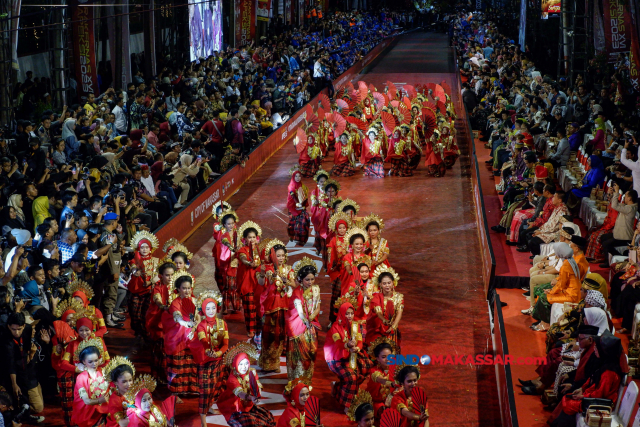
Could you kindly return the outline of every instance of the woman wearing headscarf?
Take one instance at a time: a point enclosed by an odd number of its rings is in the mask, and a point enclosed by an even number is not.
[[[290,381],[286,386],[283,395],[288,405],[278,420],[277,427],[305,426],[305,406],[310,394],[312,388],[310,378],[297,378]]]
[[[291,179],[288,186],[287,205],[289,213],[289,221],[287,230],[290,241],[294,241],[298,244],[302,246],[306,243],[309,237],[310,221],[309,213],[307,212],[309,191],[307,187],[302,182],[302,173],[297,169],[291,170]]]
[[[602,118],[599,117],[595,119],[595,129],[594,138],[589,142],[587,146],[587,150],[591,149],[591,151],[599,150],[601,152],[605,150],[605,141],[607,132],[606,129],[606,124]]]
[[[44,220],[52,216],[49,210],[49,198],[46,196],[40,196],[35,199],[32,206],[34,221],[34,232],[38,226],[44,222]]]
[[[186,204],[189,194],[191,186],[189,182],[189,178],[195,178],[198,173],[201,160],[197,160],[196,162],[192,162],[193,158],[190,154],[183,154],[178,162],[172,167],[173,183],[182,189],[178,202],[183,205]]]
[[[75,133],[76,121],[75,119],[67,119],[62,126],[62,133],[61,137],[65,142],[65,150],[67,157],[71,159],[76,157],[79,151],[80,143]]]
[[[535,293],[538,299],[533,308],[532,315],[537,321],[531,328],[537,331],[548,331],[551,313],[551,305],[554,303],[562,303],[566,302],[575,303],[579,303],[581,285],[588,271],[589,265],[586,260],[578,262],[573,258],[574,252],[568,244],[563,242],[557,242],[553,247],[555,254],[559,259],[564,260],[560,270],[558,278],[551,282],[550,287],[546,286],[540,286],[536,289]]]
[[[24,224],[25,222],[25,216],[22,210],[23,205],[22,194],[14,194],[9,197],[8,205],[14,208],[18,219]],[[18,227],[21,228],[27,228],[25,227]]]
[[[591,190],[602,185],[605,178],[605,170],[601,158],[595,155],[591,155],[588,161],[590,168],[589,170],[583,179],[581,187],[572,189],[566,204],[571,209],[573,209],[580,205],[580,203],[583,197],[590,197]]]
[[[128,402],[127,417],[129,421],[128,427],[167,427],[174,424],[176,397],[172,395],[157,405],[154,402],[152,394],[156,386],[156,381],[150,375],[146,374],[136,379],[127,396],[134,394],[133,402]]]
[[[12,229],[25,229],[26,227],[24,223],[19,219],[16,211],[13,207],[9,206],[5,206],[0,212],[0,225],[2,228],[2,234],[6,235],[10,233]]]

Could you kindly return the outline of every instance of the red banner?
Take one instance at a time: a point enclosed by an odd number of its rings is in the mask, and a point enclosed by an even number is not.
[[[226,200],[233,194],[280,148],[294,137],[298,127],[304,123],[305,114],[303,108],[264,141],[252,152],[244,168],[237,165],[232,168],[211,185],[154,233],[161,243],[173,237],[181,241],[185,239],[210,217],[213,204],[220,200]],[[387,39],[378,45],[360,61],[355,64],[346,72],[333,82],[336,87],[350,80],[377,57],[394,39]],[[316,110],[319,103],[319,95],[309,102]],[[322,93],[326,93],[326,88]]]
[[[640,73],[640,45],[636,31],[631,31],[631,42],[629,58],[629,76],[631,83],[636,91],[640,90],[639,71]]]
[[[623,53],[629,53],[632,34],[635,30],[632,21],[630,10],[621,0],[603,0],[604,23],[605,45],[609,63],[616,62],[618,54]]]
[[[95,58],[94,28],[93,19],[93,7],[76,6],[73,14],[74,54],[74,59],[76,66],[77,89],[78,97],[80,98],[91,93],[98,95],[99,91]]]
[[[243,45],[248,44],[255,39],[256,25],[256,0],[235,0],[235,47],[238,48]]]

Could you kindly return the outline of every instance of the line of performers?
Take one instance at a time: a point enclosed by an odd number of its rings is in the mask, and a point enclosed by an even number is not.
[[[337,177],[353,176],[362,166],[365,176],[381,178],[385,176],[384,162],[391,163],[388,176],[412,176],[423,155],[428,174],[435,177],[443,177],[447,169],[451,169],[460,153],[455,141],[455,110],[450,98],[438,84],[435,92],[425,86],[417,86],[421,91],[410,90],[405,97],[388,82],[384,93],[376,92],[375,87],[363,85],[357,92],[346,87],[339,91],[333,104],[328,99],[314,112],[308,105],[304,125],[293,141],[299,154],[299,168],[303,177],[309,178],[313,177],[330,151],[334,149],[333,164],[330,174]]]

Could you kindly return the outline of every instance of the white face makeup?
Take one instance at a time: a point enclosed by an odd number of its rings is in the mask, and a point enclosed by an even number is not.
[[[243,375],[247,373],[249,369],[250,365],[249,360],[245,359],[243,359],[238,365],[238,370],[239,374]]]
[[[149,412],[153,403],[153,399],[149,393],[145,393],[145,394],[141,400],[141,407],[140,409],[144,412]]]
[[[217,312],[217,308],[215,303],[214,302],[210,302],[206,305],[205,309],[206,313],[205,313],[207,317],[212,318],[216,316]]]

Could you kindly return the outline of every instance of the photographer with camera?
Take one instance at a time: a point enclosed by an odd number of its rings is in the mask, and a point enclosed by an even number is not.
[[[94,288],[96,292],[97,300],[104,290],[102,301],[104,307],[105,323],[108,327],[122,328],[123,324],[119,322],[124,319],[114,312],[117,300],[117,293],[120,275],[120,268],[122,257],[120,248],[121,244],[116,233],[118,225],[118,217],[115,213],[110,213],[105,216],[102,233],[98,241],[101,250],[106,249],[107,260],[101,266],[99,270],[100,277],[96,277]],[[95,300],[93,305],[100,307],[100,301]]]
[[[103,198],[98,195],[94,195],[89,200],[89,207],[86,209],[84,211],[90,223],[101,223],[103,216],[108,212],[107,205],[103,206]]]
[[[5,284],[11,282],[13,285],[13,289],[17,289],[29,280],[25,270],[33,263],[33,259],[28,259],[31,257],[32,245],[32,240],[30,232],[26,230],[15,229],[11,231],[11,236],[14,238],[17,245],[10,250],[5,260],[5,268],[6,274],[3,280]]]
[[[6,392],[2,391],[0,394],[0,426],[7,427],[21,427],[23,421],[27,421],[30,416],[30,409],[28,404],[23,405],[16,410],[14,409],[11,396]],[[36,421],[35,417],[33,421]]]

